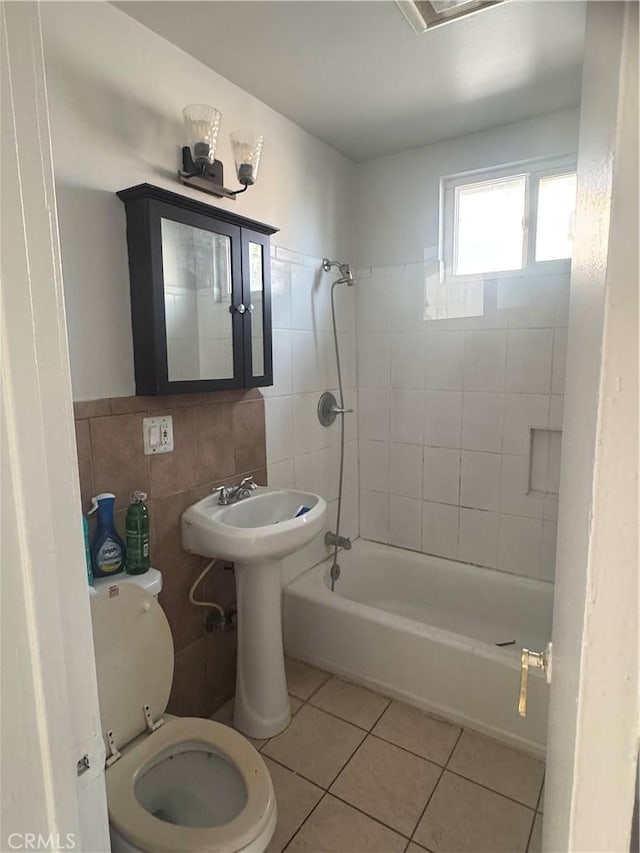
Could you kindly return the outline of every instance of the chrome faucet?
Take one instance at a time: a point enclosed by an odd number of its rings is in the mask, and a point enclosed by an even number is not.
[[[213,490],[213,492],[219,494],[218,503],[221,505],[228,505],[239,501],[249,496],[254,489],[255,491],[258,487],[254,481],[252,476],[247,476],[237,485],[228,487],[224,485]]]

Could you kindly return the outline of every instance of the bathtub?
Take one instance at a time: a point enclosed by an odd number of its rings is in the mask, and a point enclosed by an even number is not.
[[[477,567],[357,539],[351,551],[340,553],[341,575],[334,594],[329,590],[329,561],[322,562],[290,583],[283,591],[284,642],[287,654],[540,756],[545,753],[548,695],[548,687],[540,671],[529,671],[528,716],[522,719],[517,711],[521,648],[544,650],[551,635],[553,584]]]

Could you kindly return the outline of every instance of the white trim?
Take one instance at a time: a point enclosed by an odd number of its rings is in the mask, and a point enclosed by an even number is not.
[[[565,154],[543,158],[537,158],[443,176],[440,181],[439,253],[441,284],[463,284],[491,279],[510,278],[526,275],[554,275],[568,273],[571,268],[571,259],[544,261],[535,261],[535,252],[538,188],[541,179],[552,175],[569,174],[576,171],[576,154]],[[525,220],[523,232],[523,259],[522,266],[513,270],[495,271],[475,274],[455,275],[450,272],[454,267],[457,249],[455,220],[457,194],[460,188],[490,183],[513,177],[525,176]]]
[[[12,849],[9,834],[30,832],[61,838],[55,849],[72,848],[66,836],[73,835],[73,850],[109,850],[104,773],[104,747],[101,736],[84,549],[53,174],[47,97],[39,8],[37,3],[4,3],[0,5],[2,41],[2,354],[2,574],[2,755],[3,787],[0,850]],[[90,769],[78,776],[76,763],[87,755]]]

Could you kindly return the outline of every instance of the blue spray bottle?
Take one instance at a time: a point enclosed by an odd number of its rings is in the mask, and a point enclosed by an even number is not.
[[[92,498],[93,507],[89,514],[97,511],[97,526],[91,544],[91,555],[94,577],[107,577],[124,570],[125,564],[125,544],[116,531],[114,516],[114,508],[115,496],[110,493],[103,493]]]

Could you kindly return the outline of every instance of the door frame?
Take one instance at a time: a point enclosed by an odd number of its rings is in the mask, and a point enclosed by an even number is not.
[[[629,849],[638,749],[638,144],[638,4],[618,2],[588,2],[587,14],[578,161],[578,191],[566,373],[557,558],[553,627],[553,665],[550,704],[544,811],[543,850],[620,853]]]
[[[0,817],[0,850],[37,849],[104,851],[110,850],[104,776],[105,751],[101,732],[84,545],[58,231],[44,59],[39,4],[32,2],[0,3],[2,77],[2,130],[1,405],[2,571],[0,575],[2,646],[1,742],[2,810]]]

